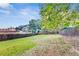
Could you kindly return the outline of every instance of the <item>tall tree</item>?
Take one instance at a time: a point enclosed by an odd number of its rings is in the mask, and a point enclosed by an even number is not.
[[[33,19],[29,21],[29,28],[32,32],[33,34],[37,33],[38,30],[39,32],[40,28],[41,30],[39,20],[35,20]]]
[[[75,23],[75,19],[78,19],[79,17],[78,11],[74,10],[73,11],[71,7],[70,9],[70,4],[44,4],[41,9],[40,13],[42,18],[41,23],[42,29],[52,30],[59,29],[64,28],[62,27],[67,27],[71,25],[74,25]]]

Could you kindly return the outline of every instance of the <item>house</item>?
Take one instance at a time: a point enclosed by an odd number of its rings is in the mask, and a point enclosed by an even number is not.
[[[79,35],[79,29],[76,28],[78,27],[66,27],[68,28],[63,28],[59,33],[62,35],[72,36],[75,35],[73,36],[78,35]]]
[[[27,25],[22,25],[17,27],[16,26],[16,31],[22,33],[31,34],[32,32],[29,28],[29,26]]]

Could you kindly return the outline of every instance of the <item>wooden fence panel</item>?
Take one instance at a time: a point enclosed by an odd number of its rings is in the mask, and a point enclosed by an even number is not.
[[[0,40],[6,40],[10,39],[19,38],[31,36],[34,34],[0,34]]]

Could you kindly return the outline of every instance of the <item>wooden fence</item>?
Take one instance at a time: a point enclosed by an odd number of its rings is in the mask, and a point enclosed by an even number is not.
[[[32,36],[32,34],[0,34],[0,40],[6,40],[10,39],[19,38],[25,37]]]
[[[74,28],[72,29],[70,29],[62,30],[59,34],[67,36],[79,36],[79,30]]]

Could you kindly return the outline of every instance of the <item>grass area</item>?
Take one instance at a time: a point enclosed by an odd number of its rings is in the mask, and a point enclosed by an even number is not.
[[[37,45],[34,43],[33,42],[31,39],[33,38],[25,37],[27,38],[22,38],[11,40],[5,41],[1,41],[0,44],[0,56],[7,56],[11,55],[9,56],[21,54],[22,53],[26,50],[28,50],[34,47],[35,46]]]
[[[33,36],[29,37],[21,38],[10,40],[4,41],[0,41],[0,56],[13,56],[22,54],[23,52],[32,48],[36,46],[36,43],[33,42],[33,40],[39,39],[43,38],[41,39],[45,38],[45,35],[40,35],[42,36],[38,35],[37,36]]]
[[[15,40],[1,41],[0,44],[0,56],[13,56],[20,55],[24,53],[24,55],[28,55],[27,54],[23,52],[34,53],[31,55],[35,55],[33,54],[38,55],[77,55],[77,53],[75,52],[73,52],[72,47],[71,45],[66,43],[63,38],[62,36],[58,35],[38,35],[29,37],[14,39]],[[28,51],[32,50],[31,51],[31,52]],[[34,49],[32,48],[35,47]],[[37,47],[39,48],[36,48]]]

